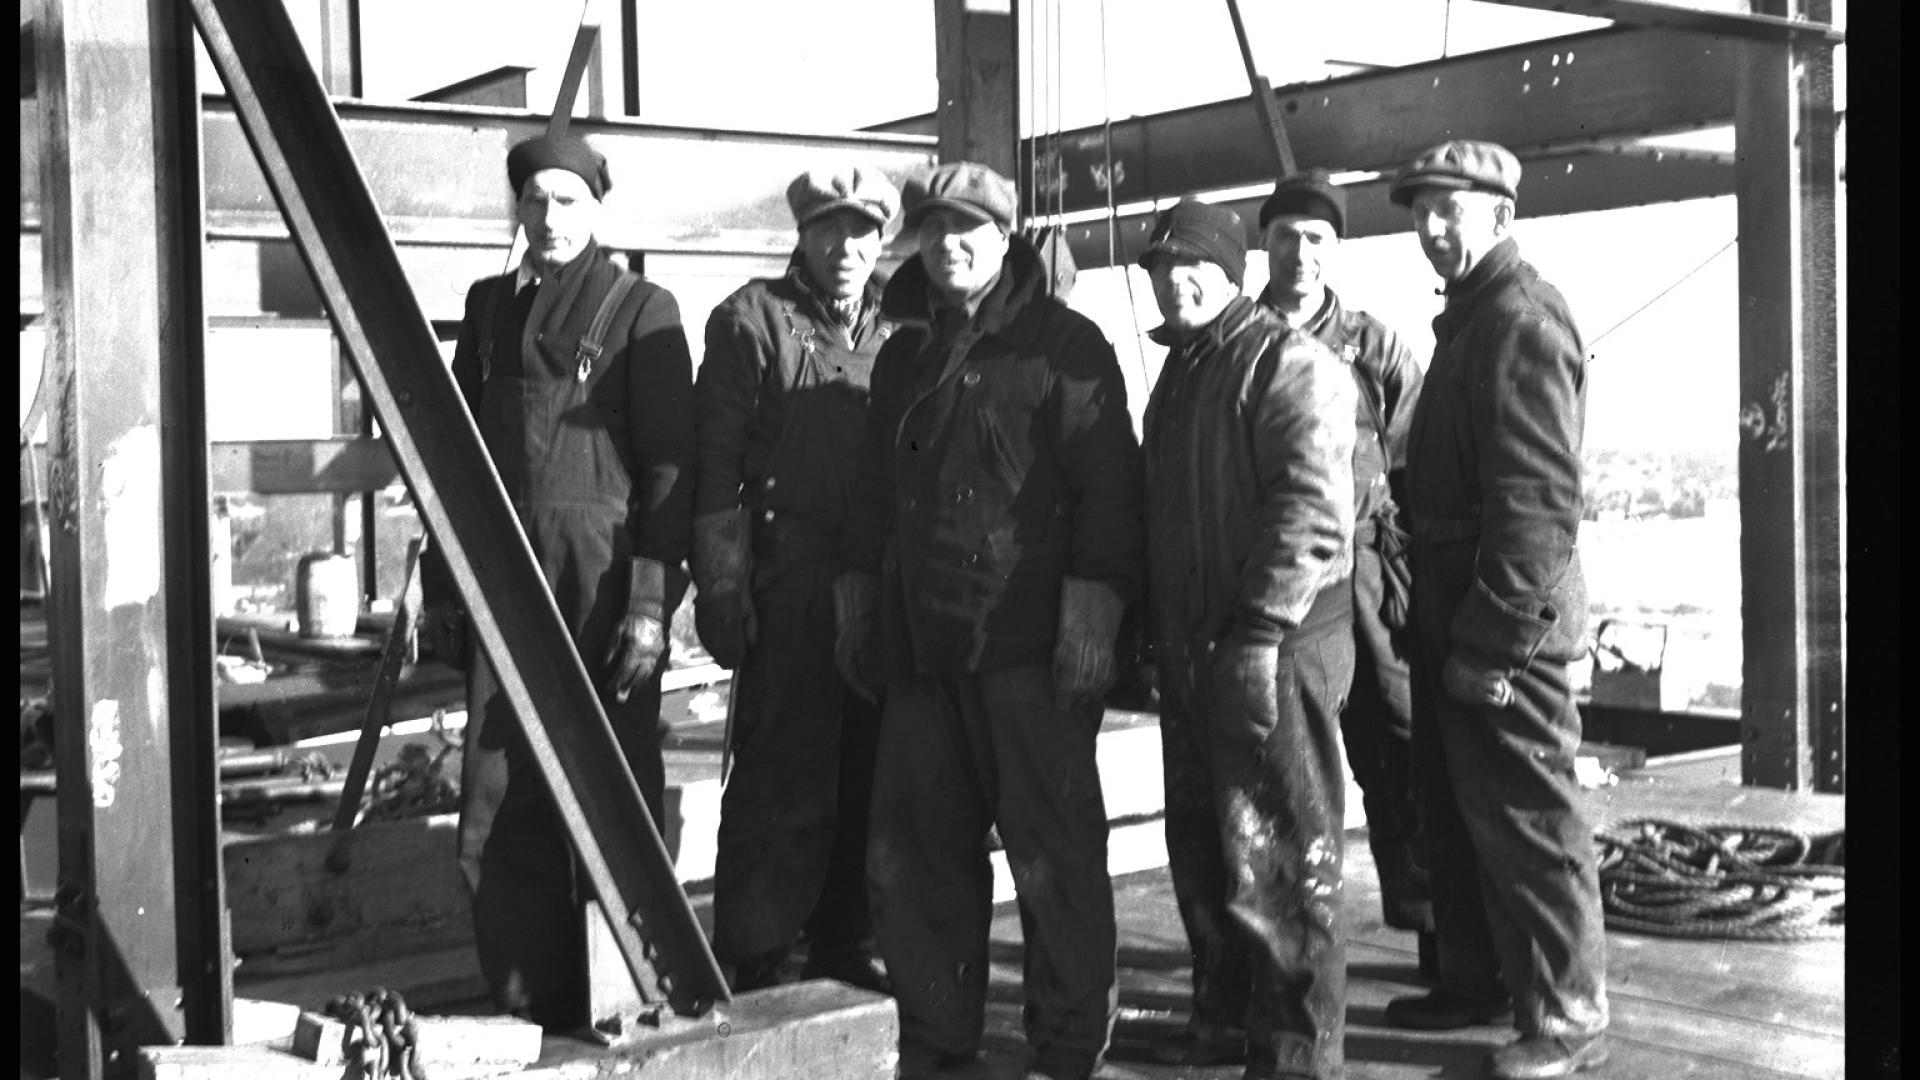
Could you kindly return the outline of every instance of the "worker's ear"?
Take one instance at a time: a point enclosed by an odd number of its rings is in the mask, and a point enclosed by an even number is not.
[[[1502,196],[1497,199],[1495,207],[1496,234],[1504,236],[1509,230],[1514,220],[1516,213],[1516,205],[1513,199]]]

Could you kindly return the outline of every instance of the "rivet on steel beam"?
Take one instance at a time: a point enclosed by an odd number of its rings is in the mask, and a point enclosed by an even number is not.
[[[412,400],[412,395],[409,389],[400,388],[395,390],[395,396],[398,404],[404,407],[410,405]]]

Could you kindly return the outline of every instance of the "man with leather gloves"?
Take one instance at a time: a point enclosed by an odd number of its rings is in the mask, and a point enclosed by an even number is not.
[[[1423,376],[1411,350],[1394,331],[1366,312],[1347,307],[1327,280],[1346,228],[1346,193],[1316,167],[1281,178],[1260,211],[1260,226],[1271,275],[1262,302],[1288,326],[1310,334],[1346,361],[1358,383],[1359,401],[1354,458],[1356,501],[1353,572],[1355,659],[1354,681],[1340,719],[1348,759],[1365,805],[1369,844],[1379,876],[1383,922],[1391,927],[1416,933],[1421,972],[1431,978],[1437,974],[1425,849],[1411,777],[1412,688],[1406,655],[1410,581],[1404,519],[1406,435]]]
[[[996,824],[1018,892],[1025,937],[1025,1020],[1029,1077],[1082,1080],[1100,1066],[1115,1010],[1115,922],[1106,860],[1107,824],[1094,751],[1120,618],[1142,582],[1140,456],[1114,351],[1096,326],[1052,295],[1039,253],[1013,230],[1017,197],[1011,181],[976,163],[948,163],[906,185],[904,218],[920,245],[884,290],[881,315],[900,325],[875,360],[872,403],[836,592],[838,656],[850,684],[885,692],[867,863],[875,926],[900,1013],[900,1076],[913,1079],[973,1060],[980,1050],[988,978],[992,877],[986,840]]]
[[[664,776],[661,753],[660,678],[666,665],[667,624],[686,582],[680,567],[689,545],[693,455],[691,358],[674,297],[610,261],[593,234],[610,181],[605,158],[580,138],[543,136],[520,142],[507,155],[507,172],[529,248],[516,271],[477,282],[470,291],[451,369],[656,823],[661,822]],[[586,896],[568,836],[505,695],[469,701],[469,744],[505,759],[504,790],[480,850],[473,912],[478,958],[498,1007],[558,1030],[587,1021],[584,901]],[[441,637],[460,622],[445,572],[424,575],[423,632]],[[479,661],[470,643],[464,659]]]
[[[715,868],[713,941],[716,957],[732,966],[735,992],[777,983],[780,965],[804,930],[810,941],[802,978],[830,977],[882,992],[888,985],[869,944],[871,920],[866,891],[867,810],[880,711],[874,700],[850,691],[835,666],[833,589],[848,498],[864,429],[872,361],[892,328],[879,320],[880,283],[873,276],[899,195],[885,176],[869,167],[854,166],[796,176],[786,193],[800,236],[785,276],[748,282],[711,314],[694,394],[698,450],[693,559],[697,624],[703,642],[719,664],[732,669],[732,771],[723,794]]]
[[[1605,938],[1591,829],[1581,811],[1574,771],[1582,724],[1571,698],[1568,665],[1586,654],[1587,600],[1575,541],[1581,514],[1581,454],[1585,401],[1585,352],[1562,295],[1521,258],[1510,232],[1521,169],[1512,152],[1491,142],[1451,141],[1422,153],[1393,180],[1389,196],[1407,208],[1425,256],[1445,283],[1445,307],[1434,321],[1436,344],[1408,441],[1408,491],[1413,535],[1416,705],[1413,749],[1428,841],[1441,982],[1437,991],[1389,1003],[1388,1021],[1409,1028],[1455,1028],[1510,1019],[1520,1037],[1492,1053],[1490,1072],[1501,1080],[1565,1076],[1606,1060]]]
[[[1149,622],[1160,677],[1167,844],[1175,893],[1193,956],[1193,1008],[1186,1031],[1159,1050],[1163,1059],[1186,1066],[1244,1061],[1248,1080],[1289,1077],[1337,1080],[1344,1068],[1345,956],[1340,920],[1345,786],[1338,719],[1354,668],[1351,574],[1357,387],[1348,365],[1310,335],[1294,332],[1242,291],[1248,230],[1231,209],[1186,199],[1160,214],[1140,262],[1149,272],[1164,321],[1150,336],[1169,350],[1145,414]]]

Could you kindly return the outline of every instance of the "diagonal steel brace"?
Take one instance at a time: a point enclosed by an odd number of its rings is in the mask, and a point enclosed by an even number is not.
[[[190,0],[192,12],[271,188],[320,292],[433,539],[444,555],[481,642],[515,711],[640,994],[651,1001],[661,988],[677,1013],[697,1015],[731,996],[554,601],[401,265],[371,193],[281,0]]]

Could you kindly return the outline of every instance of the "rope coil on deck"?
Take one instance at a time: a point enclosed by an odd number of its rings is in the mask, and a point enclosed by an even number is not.
[[[1779,941],[1838,937],[1844,933],[1845,866],[1808,863],[1814,847],[1805,835],[1786,829],[1738,825],[1690,825],[1655,819],[1635,819],[1596,833],[1602,902],[1607,927],[1668,936]]]
[[[386,1077],[397,1077],[403,1080],[427,1080],[427,1074],[418,1057],[418,1024],[398,992],[377,987],[364,994],[349,993],[332,999],[325,1006],[326,1014],[342,1022],[345,1028],[342,1045],[350,1080],[379,1080]]]

